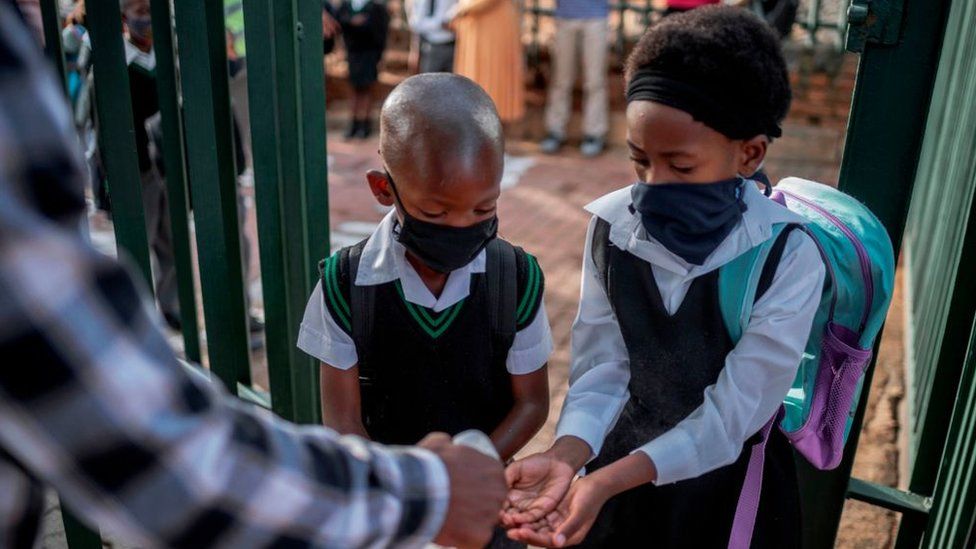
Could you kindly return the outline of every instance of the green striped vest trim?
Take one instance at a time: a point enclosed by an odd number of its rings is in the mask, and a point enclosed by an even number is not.
[[[330,309],[335,313],[335,317],[347,332],[351,332],[352,327],[351,322],[351,312],[350,307],[339,286],[339,270],[340,254],[336,253],[324,261],[321,268],[322,272],[323,292],[330,305]]]
[[[540,288],[542,284],[542,275],[541,270],[536,259],[533,255],[526,253],[525,255],[527,262],[528,271],[525,291],[519,304],[516,312],[517,326],[523,326],[532,320],[531,315],[537,309],[535,306],[540,292]]]
[[[422,330],[432,338],[437,339],[446,332],[453,323],[459,314],[466,300],[467,299],[463,299],[454,305],[438,313],[424,307],[417,305],[406,300],[400,280],[398,278],[395,283],[398,294],[403,301],[411,317],[415,320]]]

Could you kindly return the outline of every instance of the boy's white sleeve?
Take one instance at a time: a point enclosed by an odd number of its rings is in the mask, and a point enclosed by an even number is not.
[[[554,348],[550,326],[544,303],[543,301],[539,306],[534,319],[524,328],[516,333],[513,343],[506,360],[507,371],[513,375],[522,375],[532,373],[546,364]]]
[[[820,299],[826,271],[815,245],[804,232],[795,231],[788,238],[783,257],[768,290],[756,303],[748,326],[741,339],[729,355],[716,383],[704,389],[704,403],[673,428],[640,448],[654,462],[658,475],[655,484],[662,485],[696,477],[734,462],[739,456],[746,440],[759,431],[778,409],[791,386],[797,372]]]
[[[591,240],[596,220],[594,216],[588,229],[584,249],[580,305],[572,330],[570,383],[557,427],[556,438],[571,435],[584,440],[591,448],[593,457],[599,454],[605,438],[615,424],[620,413],[629,398],[628,384],[630,379],[629,357],[620,328],[598,275],[591,255]]]
[[[357,364],[358,357],[353,340],[336,322],[325,306],[320,279],[316,285],[307,304],[300,330],[297,345],[301,350],[322,362],[338,369],[346,370]]]

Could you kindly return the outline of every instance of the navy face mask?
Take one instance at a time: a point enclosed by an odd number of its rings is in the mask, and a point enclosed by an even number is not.
[[[131,35],[141,39],[148,40],[151,36],[151,17],[132,17],[126,19],[126,24]]]
[[[741,198],[744,182],[740,177],[704,184],[671,183],[663,184],[647,184],[639,182],[632,186],[632,209],[641,215],[642,224],[647,233],[671,251],[692,265],[700,265],[721,243],[741,219],[746,208]]]
[[[497,216],[467,227],[454,227],[426,222],[411,216],[404,207],[392,178],[387,171],[387,177],[404,221],[395,228],[395,236],[398,242],[430,268],[441,273],[449,273],[468,264],[497,236],[498,222]]]

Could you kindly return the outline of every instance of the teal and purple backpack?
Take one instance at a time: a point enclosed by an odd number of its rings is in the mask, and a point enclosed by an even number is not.
[[[804,230],[819,248],[827,273],[823,292],[798,373],[781,409],[761,430],[761,441],[753,446],[730,537],[729,548],[749,548],[759,503],[766,439],[776,423],[797,451],[817,469],[830,470],[839,465],[861,391],[865,371],[871,360],[875,341],[883,324],[893,291],[895,269],[894,252],[886,229],[866,207],[855,199],[829,186],[797,178],[787,178],[769,190],[770,198],[805,218],[808,222],[801,226],[776,225],[770,239],[719,268],[719,292],[722,315],[733,342],[737,342],[748,324],[765,259],[783,230]]]

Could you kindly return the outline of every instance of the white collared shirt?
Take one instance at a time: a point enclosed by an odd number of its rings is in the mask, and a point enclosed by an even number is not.
[[[769,289],[756,303],[748,326],[735,348],[729,353],[716,383],[704,389],[704,403],[672,429],[634,449],[645,453],[654,462],[658,476],[655,483],[661,485],[693,478],[736,461],[746,440],[755,433],[773,416],[794,381],[819,301],[826,272],[816,246],[805,233],[796,230],[788,236],[783,255]],[[773,223],[805,223],[803,218],[763,196],[753,184],[747,184],[743,196],[747,209],[742,220],[701,266],[691,265],[648,235],[641,225],[639,214],[631,213],[630,187],[608,194],[585,208],[594,215],[587,233],[583,265],[580,309],[573,326],[570,386],[558,424],[556,437],[574,435],[589,443],[595,457],[598,452],[629,398],[630,360],[619,325],[596,272],[591,253],[591,240],[596,218],[602,218],[611,224],[609,239],[613,245],[650,263],[663,301],[670,315],[678,309],[694,279],[718,268],[770,237]]]
[[[444,288],[439,297],[434,296],[406,258],[406,249],[394,238],[395,212],[391,211],[377,227],[364,246],[355,283],[358,286],[381,285],[400,279],[405,300],[439,313],[469,296],[472,274],[484,273],[486,268],[486,251],[482,252],[468,264],[450,273]],[[357,364],[358,357],[353,339],[339,326],[325,307],[320,280],[313,291],[306,308],[298,339],[299,348],[322,362],[336,368],[346,370]],[[553,343],[547,314],[543,302],[532,321],[516,334],[506,362],[507,371],[515,376],[533,372],[545,365],[553,349]]]
[[[446,44],[455,41],[455,34],[443,26],[454,17],[458,0],[415,0],[410,10],[409,17],[409,24],[412,31],[427,41],[434,44]]]

